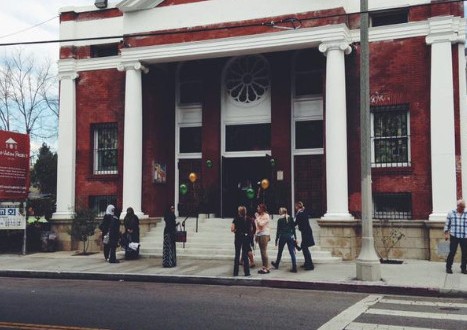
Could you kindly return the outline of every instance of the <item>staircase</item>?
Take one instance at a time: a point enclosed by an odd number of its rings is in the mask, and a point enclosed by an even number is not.
[[[234,234],[230,232],[230,225],[233,219],[211,218],[198,219],[198,232],[196,232],[196,218],[189,218],[186,221],[187,241],[185,244],[181,243],[177,243],[177,257],[198,259],[219,260],[232,260],[234,256]],[[141,238],[140,257],[162,257],[164,221],[163,220]],[[333,257],[329,251],[322,251],[319,246],[319,227],[316,223],[316,221],[310,220],[317,245],[310,249],[314,263],[336,263],[341,261],[342,259],[338,257]],[[277,253],[277,248],[274,243],[276,232],[277,216],[274,216],[270,226],[271,230],[271,240],[268,245],[268,251],[269,261],[275,260]],[[254,252],[256,266],[261,264],[261,257],[258,245],[256,245]],[[284,249],[281,262],[290,263],[291,259],[286,245]],[[302,252],[296,252],[297,264],[302,264],[304,260]],[[182,222],[185,218],[177,218],[177,222]],[[300,240],[300,233],[297,229],[297,236],[299,242]]]

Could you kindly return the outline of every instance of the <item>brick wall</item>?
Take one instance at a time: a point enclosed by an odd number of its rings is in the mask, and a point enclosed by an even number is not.
[[[76,136],[77,145],[76,154],[76,194],[77,202],[87,205],[90,196],[97,195],[116,195],[118,199],[118,203],[117,207],[121,207],[121,196],[122,174],[121,169],[123,165],[123,138],[124,106],[124,86],[125,78],[124,73],[114,70],[99,70],[101,71],[83,72],[79,72],[79,77],[76,82],[77,90],[76,97],[77,107]],[[118,161],[119,173],[116,175],[93,175],[93,160],[92,125],[100,123],[117,123],[118,127]]]

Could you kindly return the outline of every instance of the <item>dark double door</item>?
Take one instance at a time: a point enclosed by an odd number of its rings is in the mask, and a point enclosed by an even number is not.
[[[222,217],[233,217],[236,215],[238,206],[243,205],[247,207],[248,211],[251,215],[255,213],[256,208],[259,203],[265,203],[269,208],[274,207],[273,203],[272,184],[267,190],[261,189],[261,182],[264,178],[271,182],[271,166],[267,157],[257,157],[227,158],[222,158]],[[253,197],[247,193],[250,187],[254,193]]]

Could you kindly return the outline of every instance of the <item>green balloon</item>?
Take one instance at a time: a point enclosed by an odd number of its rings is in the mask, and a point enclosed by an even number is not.
[[[255,192],[252,188],[248,188],[246,191],[246,195],[248,199],[253,199],[255,196]]]
[[[188,192],[188,188],[186,184],[181,184],[179,188],[180,193],[183,195],[184,195]]]

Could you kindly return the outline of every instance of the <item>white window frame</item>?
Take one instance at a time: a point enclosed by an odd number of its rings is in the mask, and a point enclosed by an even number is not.
[[[118,126],[114,123],[110,123],[108,124],[98,124],[93,127],[93,175],[113,175],[118,174]],[[99,152],[105,149],[98,149],[99,134],[103,128],[107,128],[114,125],[115,131],[116,144],[117,156],[117,165],[115,170],[99,170]]]
[[[375,112],[371,111],[371,137],[372,135],[371,142],[371,164],[372,168],[386,168],[407,167],[411,167],[411,157],[410,122],[410,112],[408,107],[406,111],[407,121],[407,135],[395,136],[388,136],[384,138],[400,138],[407,137],[407,162],[380,163],[375,163],[375,144],[374,117],[374,113]],[[387,112],[391,112],[390,110]]]

